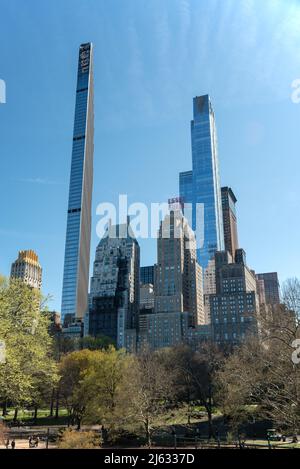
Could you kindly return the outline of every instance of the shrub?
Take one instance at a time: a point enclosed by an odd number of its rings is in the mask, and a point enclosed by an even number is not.
[[[0,444],[4,444],[6,439],[7,439],[8,435],[8,430],[4,423],[0,420]]]
[[[62,435],[58,444],[58,449],[94,449],[101,446],[102,442],[99,435],[92,431],[78,431],[67,429]]]

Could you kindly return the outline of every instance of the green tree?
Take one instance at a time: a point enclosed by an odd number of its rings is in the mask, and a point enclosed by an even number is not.
[[[48,331],[49,323],[47,315],[43,314],[44,302],[43,298],[39,291],[31,288],[18,280],[7,281],[3,276],[0,280],[0,340],[5,348],[4,356],[0,364],[0,398],[2,402],[10,402],[17,408],[31,404],[34,396],[38,394],[38,389],[43,383],[54,384],[56,380],[56,366],[53,356],[53,343]]]
[[[126,354],[124,350],[116,350],[112,345],[108,349],[94,352],[96,358],[92,366],[84,373],[84,377],[82,383],[84,393],[88,398],[87,412],[86,421],[93,423],[100,423],[108,430],[111,440],[115,431],[126,422],[126,412],[124,412],[124,403],[126,406],[122,392],[122,385],[125,378],[126,371],[131,361],[130,357]]]
[[[60,365],[60,375],[61,377],[59,385],[59,394],[64,406],[67,408],[69,417],[69,423],[73,424],[76,422],[79,429],[83,417],[84,417],[88,401],[88,397],[82,384],[82,381],[85,373],[87,373],[90,368],[94,366],[97,359],[97,353],[86,349],[87,350],[75,351],[63,356]]]
[[[80,339],[79,338],[78,344],[80,349],[98,350],[107,349],[112,345],[113,346],[115,345],[114,341],[111,338],[104,335],[100,335],[96,337],[90,336],[86,336]]]
[[[93,350],[97,350],[108,349],[111,345],[115,345],[113,340],[109,337],[102,335],[95,337],[91,336],[87,336],[80,338],[73,338],[64,336],[61,332],[55,335],[55,342],[56,354],[59,360],[63,355],[71,352],[86,349]]]
[[[71,423],[76,423],[80,429],[81,421],[88,423],[100,423],[112,433],[113,429],[122,422],[121,409],[122,409],[120,392],[125,370],[129,359],[123,350],[116,350],[112,345],[106,350],[90,350],[86,349],[73,352],[63,357],[60,370],[61,374],[60,389],[60,394],[64,404],[68,410]]]

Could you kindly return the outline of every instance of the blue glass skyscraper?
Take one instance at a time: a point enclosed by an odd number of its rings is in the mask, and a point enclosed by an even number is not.
[[[87,43],[80,46],[79,53],[76,94],[75,117],[73,136],[72,157],[70,180],[66,238],[61,312],[63,321],[69,321],[74,318],[83,318],[88,306],[88,290],[90,251],[91,228],[91,204],[93,180],[94,127],[93,80],[93,48],[91,43]]]
[[[219,177],[216,130],[214,114],[210,99],[208,95],[193,98],[193,119],[191,123],[192,171],[182,172],[179,176],[179,188],[180,196],[185,204],[192,204],[192,228],[196,232],[197,240],[197,255],[198,261],[204,270],[207,267],[209,260],[213,258],[216,251],[224,250],[224,238],[222,213],[221,192]],[[197,204],[204,204],[198,206],[204,208],[203,217],[197,217]],[[203,240],[199,239],[199,235],[202,231]],[[200,223],[205,226],[199,226]]]

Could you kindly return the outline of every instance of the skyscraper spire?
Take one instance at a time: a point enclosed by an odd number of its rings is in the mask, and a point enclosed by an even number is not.
[[[75,318],[83,318],[88,306],[88,288],[90,253],[91,225],[91,204],[93,180],[94,127],[93,70],[93,47],[91,43],[81,44],[79,51],[75,114],[69,194],[65,251],[64,269],[61,312],[63,321]]]

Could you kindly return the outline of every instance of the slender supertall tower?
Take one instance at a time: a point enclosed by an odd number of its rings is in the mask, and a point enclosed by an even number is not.
[[[219,177],[216,128],[214,113],[209,95],[199,96],[193,99],[193,119],[191,123],[192,162],[193,170],[189,171],[180,174],[179,182],[180,190],[180,195],[183,200],[184,206],[188,203],[192,205],[192,228],[196,232],[197,240],[197,258],[203,270],[207,268],[209,261],[214,258],[215,251],[224,250],[224,238],[222,213],[221,192]],[[197,213],[203,213],[203,217],[198,218]]]
[[[91,43],[81,44],[79,51],[79,55],[77,81],[75,113],[70,181],[65,250],[64,269],[61,312],[63,321],[68,322],[74,318],[81,319],[87,310],[88,304],[88,290],[90,251],[91,228],[91,206],[93,179],[94,128],[93,77],[93,47]]]

